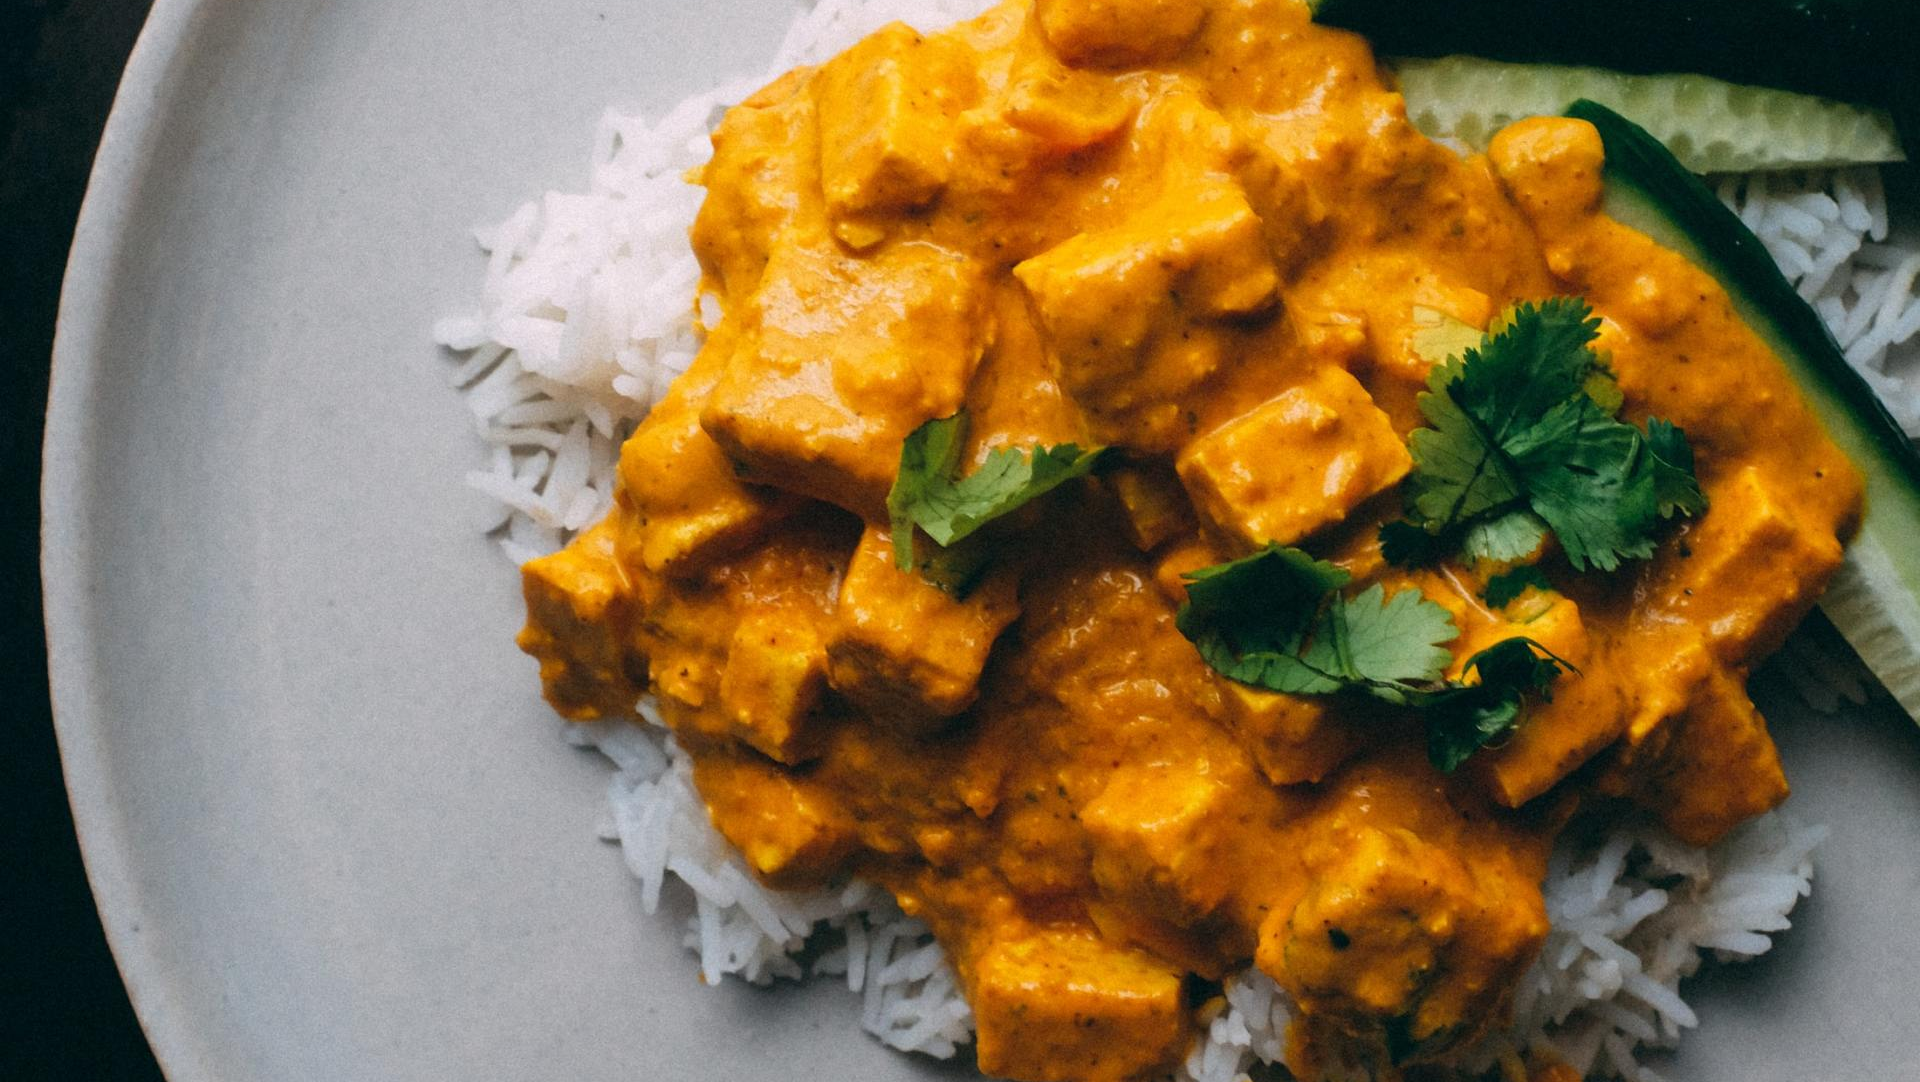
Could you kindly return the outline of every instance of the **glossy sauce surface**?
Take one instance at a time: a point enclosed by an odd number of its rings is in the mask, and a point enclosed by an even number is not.
[[[1286,0],[1012,0],[974,21],[933,36],[892,25],[819,68],[790,73],[724,117],[693,242],[725,314],[697,360],[624,447],[616,509],[563,552],[526,566],[529,650],[555,707],[571,718],[626,717],[648,691],[689,752],[715,824],[776,885],[874,878],[937,931],[973,1005],[984,1072],[1030,1080],[1148,1078],[1184,1055],[1211,980],[1252,961],[1299,1001],[1288,1061],[1305,1078],[1334,1061],[1431,1060],[1495,1024],[1547,927],[1539,885],[1551,842],[1568,823],[1643,809],[1699,844],[1783,799],[1787,784],[1743,679],[1817,598],[1859,510],[1860,482],[1709,276],[1598,213],[1600,142],[1583,122],[1527,121],[1467,159],[1416,134],[1360,38],[1319,28]],[[1539,564],[1554,585],[1493,610],[1479,596],[1491,568],[1457,564],[1412,573],[1383,565],[1374,530],[1396,515],[1427,368],[1413,338],[1441,315],[1483,328],[1508,303],[1560,294],[1591,303],[1630,418],[1668,417],[1693,441],[1710,511],[1671,530],[1654,558],[1609,574],[1577,574],[1550,550]],[[1578,665],[1505,743],[1447,777],[1427,765],[1418,721],[1374,702],[1270,695],[1219,677],[1172,625],[1185,572],[1272,542],[1301,546],[1390,591],[1418,587],[1456,618],[1456,657],[1523,633]],[[994,557],[963,593],[894,567],[883,504],[908,432],[965,408],[971,453],[1074,441],[1116,446],[1122,464],[995,524],[983,537]]]

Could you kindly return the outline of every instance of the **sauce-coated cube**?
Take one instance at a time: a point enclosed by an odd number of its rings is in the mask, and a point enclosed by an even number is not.
[[[645,672],[631,672],[627,645],[620,639],[620,610],[630,603],[626,578],[614,557],[614,538],[622,527],[611,517],[586,532],[561,551],[527,562],[521,570],[528,621],[516,640],[521,649],[538,659],[547,701],[564,717],[582,721],[610,717],[631,717],[645,684]]]
[[[1270,542],[1291,544],[1344,518],[1355,506],[1399,482],[1411,467],[1411,456],[1389,420],[1354,377],[1342,369],[1328,369],[1192,443],[1178,458],[1178,471],[1202,517],[1221,532],[1253,548]]]
[[[745,333],[705,403],[700,423],[745,472],[746,479],[812,496],[873,518],[883,517],[885,495],[892,483],[905,437],[926,420],[951,415],[961,406],[984,344],[980,271],[970,260],[924,242],[892,246],[866,259],[851,258],[828,241],[822,246],[783,245],[775,249],[754,301],[757,326]]]
[[[791,763],[805,759],[813,749],[813,714],[826,687],[827,654],[818,632],[804,615],[777,609],[746,614],[732,636],[719,686],[719,704],[738,737],[776,761]]]
[[[956,715],[974,701],[985,662],[998,635],[1018,614],[1013,577],[994,572],[962,600],[895,564],[888,532],[869,527],[852,557],[838,595],[835,629],[828,645],[831,685],[842,694],[880,716],[904,722],[923,722]]]
[[[971,961],[968,999],[976,1017],[978,1065],[989,1076],[1029,1079],[1035,1082],[1121,1082],[1146,1076],[1153,1068],[1169,1066],[1184,1050],[1188,1036],[1180,973],[1140,951],[1109,945],[1087,931],[1041,928],[1011,930],[982,948]]]

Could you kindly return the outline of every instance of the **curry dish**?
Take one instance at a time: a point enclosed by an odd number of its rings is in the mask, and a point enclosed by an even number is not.
[[[980,1069],[1009,1079],[1103,1082],[1164,1074],[1186,1051],[1211,981],[1251,960],[1299,1002],[1287,1060],[1303,1079],[1346,1061],[1417,1072],[1496,1025],[1548,928],[1539,884],[1557,835],[1609,817],[1649,813],[1686,841],[1704,845],[1786,797],[1778,755],[1743,683],[1818,597],[1860,512],[1861,483],[1712,278],[1600,213],[1601,142],[1584,121],[1539,118],[1507,129],[1484,156],[1464,157],[1417,134],[1361,38],[1317,27],[1289,0],[1013,0],[940,35],[890,25],[820,67],[791,72],[725,115],[692,242],[723,313],[698,358],[623,447],[615,509],[562,552],[527,564],[525,649],[539,659],[549,701],[570,719],[625,718],[648,693],[689,754],[714,823],[769,883],[798,887],[866,876],[935,929],[974,1008]],[[1631,419],[1659,415],[1685,429],[1711,510],[1670,524],[1652,558],[1582,573],[1549,543],[1534,559],[1546,582],[1497,607],[1483,598],[1493,566],[1456,557],[1415,570],[1384,562],[1377,530],[1398,516],[1431,361],[1416,341],[1438,319],[1484,328],[1514,301],[1582,297]],[[1272,545],[1296,546],[1389,593],[1418,588],[1454,619],[1454,677],[1477,649],[1522,634],[1571,665],[1510,734],[1449,775],[1434,769],[1410,712],[1363,696],[1276,694],[1221,676],[1174,625],[1189,573]],[[910,433],[965,410],[964,459],[1072,442],[1112,448],[1097,476],[1071,482],[982,531],[983,561],[963,590],[896,565],[886,502]]]

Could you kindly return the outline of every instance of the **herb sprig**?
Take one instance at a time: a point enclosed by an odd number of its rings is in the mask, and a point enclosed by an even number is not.
[[[1377,583],[1351,599],[1339,591],[1351,581],[1347,572],[1295,548],[1271,545],[1252,555],[1187,573],[1188,598],[1177,613],[1176,624],[1210,667],[1233,680],[1270,691],[1310,695],[1359,694],[1419,711],[1426,726],[1429,759],[1437,769],[1450,773],[1476,751],[1516,727],[1527,694],[1547,695],[1556,676],[1573,667],[1528,638],[1507,638],[1470,658],[1459,681],[1442,678],[1454,655],[1444,646],[1460,634],[1449,612],[1413,588],[1389,594]]]
[[[1383,554],[1401,566],[1433,561],[1457,548],[1470,557],[1509,562],[1537,551],[1550,530],[1575,570],[1615,570],[1623,560],[1651,557],[1661,520],[1704,512],[1707,503],[1694,474],[1692,450],[1679,428],[1656,417],[1644,432],[1616,417],[1622,403],[1619,389],[1592,348],[1600,322],[1578,298],[1554,298],[1538,303],[1520,303],[1477,346],[1434,366],[1418,405],[1431,427],[1414,430],[1408,442],[1415,462],[1405,488],[1407,519],[1382,528]]]
[[[1524,564],[1489,577],[1482,593],[1483,598],[1492,608],[1503,608],[1517,598],[1529,587],[1544,590],[1552,589],[1551,584],[1543,572],[1535,565]]]
[[[904,442],[896,478],[887,498],[891,538],[896,566],[905,571],[914,567],[914,532],[916,527],[943,548],[955,545],[992,521],[1066,483],[1089,474],[1105,455],[1105,447],[1084,449],[1072,443],[1026,449],[996,448],[972,474],[958,475],[969,420],[964,409],[947,418],[934,419],[917,427]]]

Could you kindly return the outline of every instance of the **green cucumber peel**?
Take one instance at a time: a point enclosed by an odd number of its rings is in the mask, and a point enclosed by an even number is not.
[[[1583,99],[1568,107],[1565,114],[1594,124],[1605,146],[1605,208],[1609,215],[1689,258],[1721,282],[1737,311],[1785,363],[1830,436],[1863,473],[1867,504],[1858,535],[1821,607],[1910,716],[1920,720],[1920,454],[1860,374],[1849,365],[1822,319],[1796,292],[1757,238],[1650,133],[1603,105]]]

